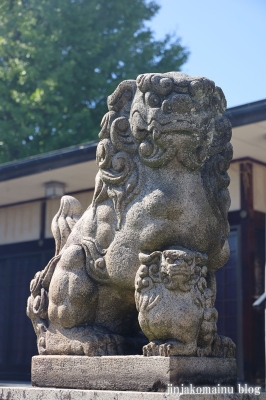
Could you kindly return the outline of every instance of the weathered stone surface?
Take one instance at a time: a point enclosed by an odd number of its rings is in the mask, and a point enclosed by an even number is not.
[[[227,214],[230,203],[228,188],[229,180],[227,172],[232,155],[230,122],[224,115],[226,103],[222,90],[206,78],[189,76],[179,72],[170,72],[165,74],[144,74],[133,80],[122,82],[108,99],[109,112],[103,118],[97,154],[98,171],[92,205],[83,213],[76,199],[64,195],[58,214],[53,219],[52,228],[56,243],[56,253],[44,270],[36,274],[31,284],[31,295],[28,301],[27,314],[32,320],[36,332],[39,353],[43,355],[80,355],[94,356],[140,354],[142,345],[144,356],[177,356],[233,358],[236,346],[230,339],[216,334],[217,311],[214,306],[216,294],[215,271],[224,265],[229,255]],[[148,339],[139,334],[140,327]]]
[[[258,396],[254,395],[241,394],[219,395],[183,395],[163,393],[132,392],[110,391],[100,391],[65,389],[32,388],[15,388],[9,387],[1,388],[0,386],[0,399],[3,400],[61,400],[126,400],[197,400],[195,399],[209,400],[266,400],[266,394],[264,393]]]
[[[146,392],[153,391],[167,391],[167,385],[172,384],[176,386],[183,384],[205,385],[219,384],[234,385],[236,381],[236,364],[235,359],[226,358],[194,357],[166,357],[120,356],[99,357],[65,356],[35,356],[32,360],[32,386],[88,389],[146,391]]]

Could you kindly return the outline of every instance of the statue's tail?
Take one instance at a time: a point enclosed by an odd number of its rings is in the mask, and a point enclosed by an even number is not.
[[[59,210],[55,216],[52,221],[51,228],[55,240],[56,248],[55,257],[59,254],[63,248],[66,242],[68,237],[72,230],[74,226],[81,216],[83,212],[81,204],[78,200],[71,196],[63,196],[61,200],[60,206]]]
[[[28,298],[27,309],[27,315],[32,321],[37,337],[37,342],[40,355],[46,353],[41,349],[46,347],[44,338],[46,330],[48,326],[48,306],[49,298],[48,293],[51,280],[57,264],[61,257],[62,250],[66,243],[68,237],[82,214],[82,207],[78,200],[70,196],[63,196],[61,200],[60,207],[58,212],[53,219],[51,228],[55,241],[56,248],[55,255],[43,270],[36,273],[30,285],[31,296]]]

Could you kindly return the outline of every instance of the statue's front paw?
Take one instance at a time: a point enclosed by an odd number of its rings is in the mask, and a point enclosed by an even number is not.
[[[165,342],[157,340],[151,342],[145,346],[143,348],[143,355],[146,356],[161,356],[165,357],[176,356],[195,356],[197,352],[197,349],[196,344],[184,344],[178,341],[169,341]]]
[[[159,351],[160,356],[167,357],[172,356],[170,355],[175,355],[175,343],[173,342],[167,342],[169,343],[165,343],[160,346]]]
[[[143,355],[148,357],[151,356],[159,356],[160,354],[160,353],[159,349],[162,342],[160,341],[153,341],[147,344],[148,345],[143,346]]]
[[[212,357],[229,358],[235,358],[236,346],[234,342],[228,337],[216,334],[212,345],[212,350],[211,355]]]
[[[169,341],[165,343],[161,344],[159,350],[160,356],[168,357],[173,356],[195,356],[197,351],[197,349],[196,344],[184,344],[178,341]]]

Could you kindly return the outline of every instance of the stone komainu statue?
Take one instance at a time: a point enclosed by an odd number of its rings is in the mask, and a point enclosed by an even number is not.
[[[44,270],[37,273],[31,283],[27,311],[36,331],[39,354],[111,355],[122,354],[137,354],[142,346],[144,355],[174,355],[234,357],[235,346],[231,339],[216,334],[217,311],[214,307],[216,292],[215,271],[226,263],[229,257],[227,216],[230,200],[228,189],[229,179],[227,172],[232,154],[230,121],[223,115],[227,105],[222,90],[206,78],[189,76],[176,71],[163,74],[144,74],[133,80],[123,81],[108,99],[108,112],[103,119],[97,151],[98,173],[96,177],[95,191],[92,203],[83,214],[79,202],[70,196],[63,196],[59,211],[51,224],[56,243],[56,253]],[[146,336],[140,333],[140,327]]]

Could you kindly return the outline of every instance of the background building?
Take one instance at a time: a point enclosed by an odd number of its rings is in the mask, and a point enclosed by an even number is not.
[[[59,192],[63,187],[65,193],[75,196],[86,209],[91,202],[96,172],[95,154],[97,142],[64,149],[18,161],[0,165],[0,333],[0,379],[23,379],[30,380],[30,362],[32,355],[37,354],[35,333],[25,313],[30,281],[36,272],[44,267],[48,261],[54,254],[54,243],[50,227],[52,219],[59,207],[60,198],[48,198],[51,194],[47,193],[47,183],[54,187],[56,181],[64,185],[58,186]],[[264,379],[265,360],[264,345],[264,309],[253,310],[252,304],[264,291],[265,237],[266,183],[266,99],[253,103],[228,109],[227,114],[233,126],[233,135],[234,157],[229,172],[231,178],[230,191],[232,201],[229,216],[231,231],[230,238],[231,256],[227,265],[217,272],[217,308],[219,313],[218,332],[229,336],[237,343],[238,375],[240,380],[251,383],[262,383]]]

